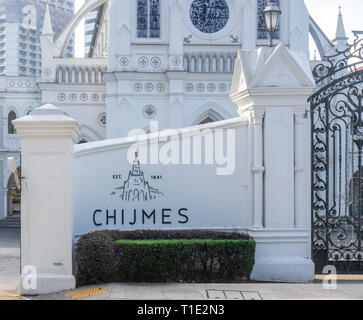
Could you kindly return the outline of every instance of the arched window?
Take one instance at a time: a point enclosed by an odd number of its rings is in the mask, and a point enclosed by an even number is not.
[[[8,188],[7,199],[7,216],[10,217],[15,215],[20,215],[21,211],[21,191],[17,189],[14,176],[12,173],[9,179],[7,187]],[[21,176],[21,173],[20,168],[17,168],[19,177]]]
[[[10,111],[8,115],[8,134],[15,134],[15,129],[13,123],[12,125],[12,121],[16,119],[16,113],[14,111]]]
[[[257,11],[258,16],[257,17],[257,39],[260,40],[268,40],[269,38],[263,13],[266,6],[268,2],[268,0],[258,0],[257,2],[258,6]],[[275,33],[273,38],[276,39],[280,39],[280,24],[279,26]],[[277,0],[277,3],[280,7],[280,0]]]
[[[85,144],[89,142],[85,139],[81,139],[78,143],[79,144]]]
[[[160,0],[137,0],[137,38],[160,38]]]

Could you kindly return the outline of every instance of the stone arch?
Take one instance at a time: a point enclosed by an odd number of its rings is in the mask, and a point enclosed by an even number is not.
[[[89,142],[89,140],[88,139],[81,136],[81,138],[80,136],[76,144],[85,144]]]
[[[81,125],[80,128],[81,133],[77,141],[79,141],[82,139],[84,139],[90,142],[101,140],[103,140],[103,138],[100,134],[90,127],[86,125]]]
[[[96,71],[94,67],[92,69],[91,67],[90,74],[89,83],[95,83],[96,81]]]
[[[75,66],[72,66],[71,69],[71,81],[69,82],[73,83],[77,83],[78,75],[77,71]]]
[[[97,83],[101,84],[102,82],[103,84],[103,71],[102,67],[98,67],[97,70],[96,74],[97,76]]]
[[[17,119],[17,113],[12,109],[8,112],[7,116],[8,122],[8,134],[15,134],[15,128],[13,124],[12,123],[13,120]]]
[[[228,119],[233,118],[233,115],[232,115],[226,110],[215,102],[209,102],[199,108],[190,116],[187,119],[184,123],[184,125],[188,126],[192,126],[199,125],[207,119],[209,118],[211,120],[210,122],[220,121]]]
[[[78,83],[84,83],[84,71],[80,66],[78,69]]]
[[[64,79],[64,83],[70,83],[71,76],[71,72],[69,67],[67,67],[69,66],[65,67],[64,73],[65,73]]]
[[[199,116],[196,120],[195,119],[194,125],[200,125],[215,122],[225,120],[219,113],[212,109],[210,109],[200,115]]]
[[[25,108],[24,112],[24,116],[27,116],[31,114],[35,108],[33,105],[29,105]]]
[[[7,215],[8,217],[16,215],[20,215],[21,211],[21,190],[16,189],[15,179],[13,174],[10,174],[7,181]],[[18,171],[19,177],[21,176],[20,169],[20,167],[18,167]]]
[[[58,66],[56,70],[56,81],[59,83],[64,83],[65,81],[65,76],[63,68],[65,67],[61,66]]]
[[[84,71],[84,83],[89,83],[90,81],[90,72],[88,67],[86,67]]]

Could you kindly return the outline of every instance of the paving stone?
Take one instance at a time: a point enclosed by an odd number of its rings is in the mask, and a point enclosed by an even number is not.
[[[19,272],[20,268],[20,231],[17,229],[0,229],[0,291],[7,291],[12,293],[16,293],[19,290],[20,276]]]
[[[165,298],[161,289],[159,285],[155,285],[154,285],[132,284],[134,285],[125,285],[126,294],[126,298],[128,299],[135,300],[161,300],[165,299]]]
[[[231,291],[227,290],[223,292],[225,293],[227,299],[230,300],[244,300],[244,298],[241,292],[239,291]]]
[[[242,294],[245,300],[262,300],[262,298],[258,292],[242,292]]]
[[[210,299],[226,299],[226,297],[223,290],[207,290],[207,297]]]

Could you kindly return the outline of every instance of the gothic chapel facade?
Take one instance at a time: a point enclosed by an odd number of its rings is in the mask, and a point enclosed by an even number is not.
[[[14,156],[20,166],[20,142],[13,129],[10,120],[29,114],[35,108],[46,103],[55,104],[79,122],[81,133],[77,142],[81,143],[127,136],[130,130],[140,128],[148,132],[170,128],[181,128],[237,117],[237,108],[229,96],[236,53],[242,49],[252,49],[268,45],[269,41],[262,14],[268,0],[88,0],[60,34],[54,35],[52,23],[48,8],[45,15],[41,39],[42,51],[42,77],[31,77],[0,76],[1,97],[0,107],[3,114],[0,161],[0,195],[0,220],[12,215],[11,176],[7,168],[7,157]],[[282,13],[280,25],[274,36],[275,45],[281,43],[293,50],[302,51],[309,56],[309,32],[313,36],[321,55],[333,49],[336,44],[328,39],[309,14],[303,0],[278,0]],[[98,6],[100,10],[90,53],[88,58],[64,58],[67,45],[81,19]],[[338,40],[346,35],[339,34]]]

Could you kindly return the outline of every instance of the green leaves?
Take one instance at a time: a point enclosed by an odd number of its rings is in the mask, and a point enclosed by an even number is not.
[[[209,231],[188,230],[176,231],[147,231],[124,232],[120,231],[105,231],[95,232],[85,235],[78,241],[76,250],[77,272],[77,285],[83,285],[104,282],[156,282],[160,283],[167,282],[237,282],[249,279],[254,263],[254,256],[256,243],[247,235],[236,233],[228,233]]]
[[[254,262],[255,241],[251,240],[200,240],[193,240],[122,240],[116,241],[116,255],[119,260],[119,267],[118,274],[121,282],[174,282],[231,281],[239,281],[249,278]]]

